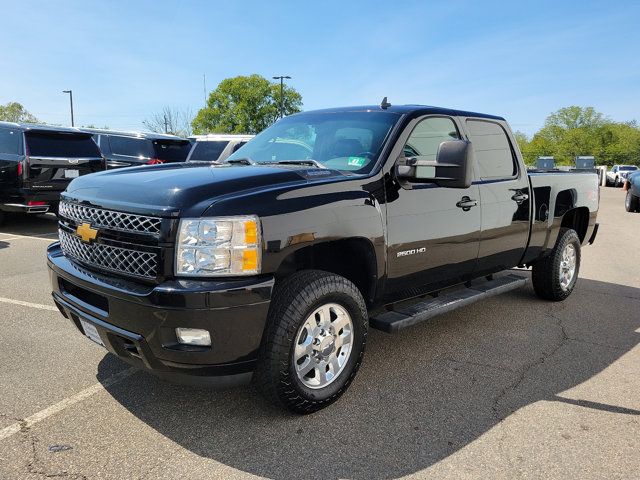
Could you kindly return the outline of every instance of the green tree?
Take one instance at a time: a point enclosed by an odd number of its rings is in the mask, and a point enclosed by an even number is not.
[[[276,121],[279,115],[280,95],[280,83],[270,83],[266,78],[256,74],[248,76],[239,76],[223,80],[209,96],[206,107],[198,112],[192,123],[193,129],[195,134],[214,133],[258,133]],[[286,116],[300,111],[302,104],[302,96],[292,87],[284,86],[284,112]]]
[[[559,164],[572,164],[577,155],[594,155],[598,163],[611,165],[617,163],[640,164],[640,129],[635,121],[622,123],[612,121],[592,107],[569,106],[561,109],[548,116],[543,127],[527,142],[518,141],[526,162],[531,165],[539,155],[553,155]]]
[[[24,106],[17,102],[10,102],[4,105],[0,105],[0,121],[16,122],[35,123],[39,123],[38,119],[24,108]]]

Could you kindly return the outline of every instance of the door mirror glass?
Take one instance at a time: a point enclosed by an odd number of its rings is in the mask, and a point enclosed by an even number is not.
[[[473,149],[470,141],[463,140],[442,141],[438,147],[435,160],[424,160],[416,156],[406,157],[406,148],[403,156],[398,159],[397,166],[397,175],[402,180],[417,183],[434,183],[441,186],[453,188],[467,188],[471,185],[473,177]]]

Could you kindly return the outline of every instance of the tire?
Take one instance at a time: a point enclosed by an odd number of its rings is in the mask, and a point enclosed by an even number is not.
[[[368,329],[368,317],[365,302],[356,286],[344,277],[318,270],[306,270],[291,275],[276,288],[269,312],[266,331],[261,348],[255,378],[256,385],[268,399],[295,413],[308,414],[319,410],[336,401],[346,390],[354,378],[363,359]],[[328,319],[331,323],[319,322],[323,326],[331,325],[326,330],[317,325],[320,318]],[[346,320],[352,322],[344,327]],[[320,309],[319,315],[313,315]],[[347,345],[347,336],[351,343]],[[311,343],[320,339],[320,343]]]
[[[573,229],[561,228],[555,245],[550,254],[534,263],[532,271],[532,282],[536,295],[543,299],[553,301],[561,301],[566,299],[574,289],[578,278],[581,255],[581,247],[579,237]],[[567,263],[571,256],[570,251],[573,250],[573,273],[567,278],[571,268],[571,262]],[[566,276],[560,276],[564,270]],[[564,258],[566,252],[568,257]]]
[[[632,194],[630,189],[626,191],[625,206],[625,210],[628,212],[640,212],[640,198]]]
[[[618,177],[616,177],[614,183],[614,187],[619,188],[620,186],[620,181]]]
[[[4,222],[6,218],[6,214],[2,211],[0,211],[0,226],[3,225]]]

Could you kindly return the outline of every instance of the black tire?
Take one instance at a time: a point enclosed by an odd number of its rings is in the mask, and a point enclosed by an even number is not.
[[[268,399],[295,413],[304,414],[312,413],[325,407],[336,401],[346,390],[354,378],[363,359],[368,329],[368,319],[366,306],[361,294],[355,285],[345,278],[331,273],[315,270],[306,270],[294,274],[287,278],[276,288],[269,312],[266,330],[255,375],[255,381],[258,387]],[[318,308],[329,303],[334,303],[345,309],[351,318],[353,327],[352,344],[348,359],[334,380],[323,388],[310,388],[303,383],[296,372],[294,361],[295,339],[309,316]]]
[[[625,210],[628,212],[640,212],[640,198],[632,194],[630,189],[626,191],[625,206]]]
[[[532,274],[532,281],[535,293],[539,297],[546,300],[555,301],[561,301],[566,299],[572,292],[576,284],[578,277],[581,257],[580,240],[577,234],[573,229],[565,228],[561,228],[555,245],[550,254],[539,260],[533,265]],[[575,250],[575,271],[568,285],[562,286],[560,279],[560,274],[565,248],[571,244]]]

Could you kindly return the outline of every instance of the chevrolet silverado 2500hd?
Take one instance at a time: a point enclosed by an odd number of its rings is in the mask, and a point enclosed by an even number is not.
[[[194,162],[102,172],[74,180],[64,194],[60,207],[59,242],[48,247],[48,262],[55,303],[82,333],[124,360],[170,380],[230,385],[254,380],[268,397],[297,413],[313,412],[335,401],[351,383],[362,360],[369,326],[392,333],[447,311],[522,285],[526,277],[505,270],[518,266],[532,266],[532,281],[537,296],[554,302],[567,298],[577,282],[582,246],[595,240],[599,197],[598,179],[594,173],[528,172],[509,127],[502,117],[427,106],[391,106],[384,101],[382,105],[305,112],[284,118],[255,137],[222,163]]]

